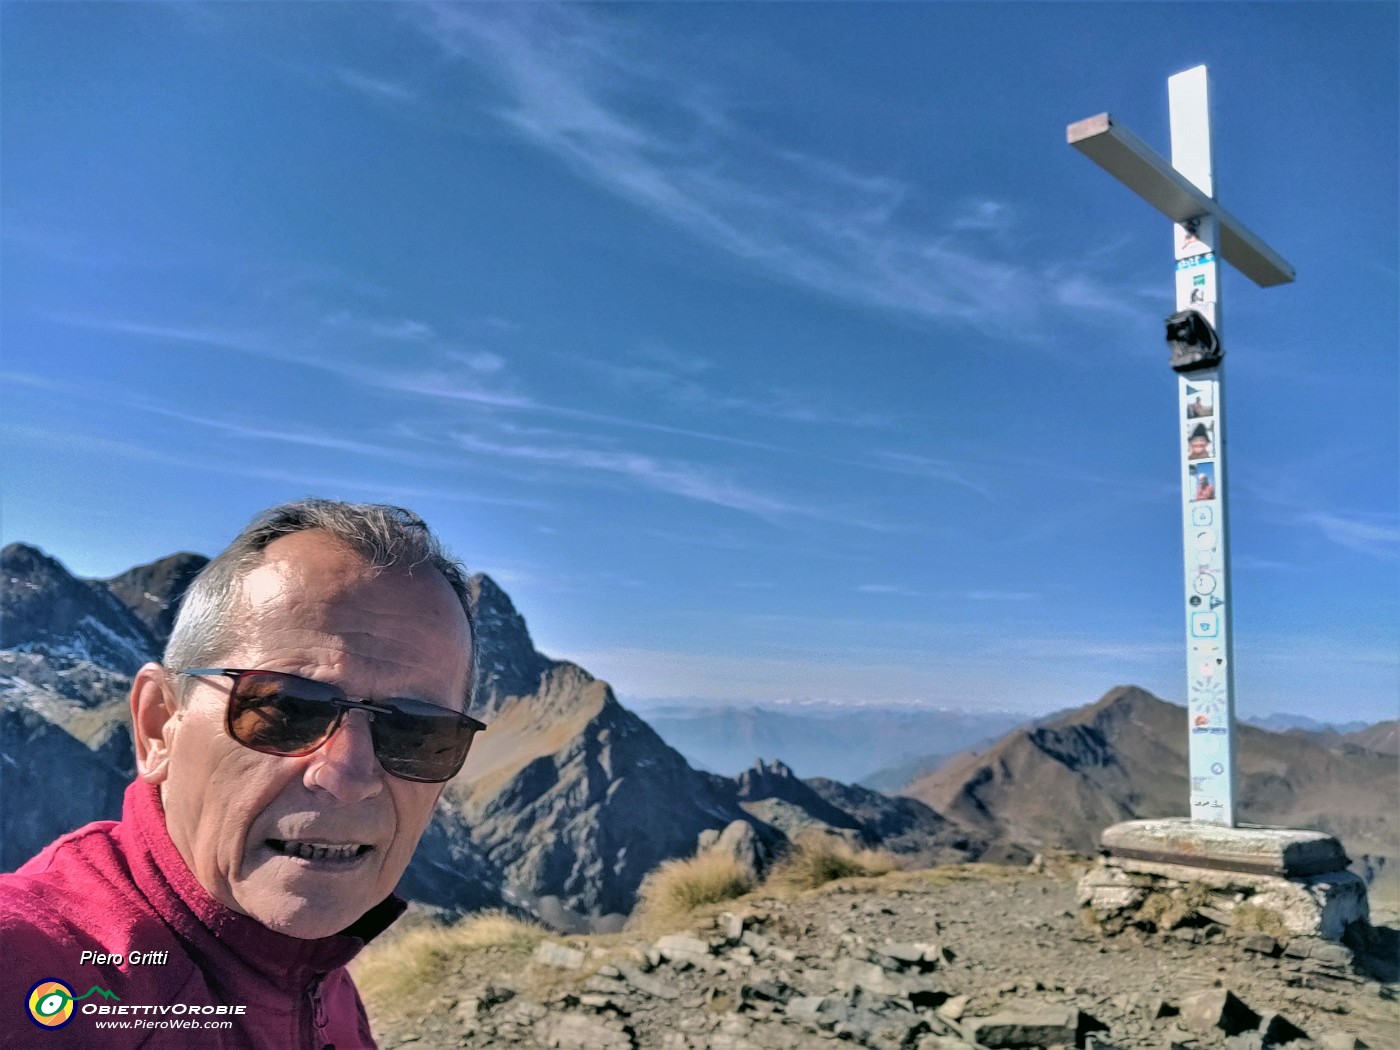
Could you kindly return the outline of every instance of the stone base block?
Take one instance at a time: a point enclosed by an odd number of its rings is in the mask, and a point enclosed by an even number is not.
[[[1288,936],[1311,936],[1337,941],[1352,922],[1370,920],[1365,882],[1353,872],[1341,871],[1296,878],[1288,878],[1111,857],[1105,858],[1079,881],[1079,903],[1089,906],[1100,923],[1135,922],[1152,897],[1177,902],[1174,913],[1168,906],[1169,925],[1184,925],[1194,915],[1229,926],[1236,925],[1236,910],[1248,904],[1249,908],[1237,917],[1246,925],[1269,932],[1275,921]],[[1160,908],[1152,917],[1155,923],[1162,912]]]
[[[1180,818],[1126,821],[1106,828],[1101,835],[1101,848],[1115,858],[1171,863],[1294,878],[1345,871],[1350,863],[1340,842],[1333,836],[1316,831],[1254,827],[1234,827]]]

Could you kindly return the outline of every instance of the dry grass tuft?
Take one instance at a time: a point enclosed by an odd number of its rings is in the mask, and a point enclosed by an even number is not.
[[[387,1011],[397,1004],[420,1003],[423,989],[436,986],[444,972],[451,969],[455,960],[463,954],[488,948],[503,948],[527,955],[548,932],[542,927],[516,919],[503,912],[489,910],[450,926],[426,926],[415,929],[388,943],[371,943],[351,966],[357,987],[367,1002],[378,1004]]]
[[[891,853],[884,850],[856,849],[840,838],[820,833],[806,833],[797,838],[790,853],[776,866],[769,878],[769,884],[779,888],[798,890],[814,889],[836,880],[857,877],[879,877],[899,869],[899,860]]]
[[[1279,912],[1273,909],[1248,902],[1244,902],[1236,906],[1232,914],[1235,930],[1240,931],[1255,931],[1267,934],[1282,942],[1288,941],[1292,934]]]
[[[1140,925],[1149,925],[1158,931],[1168,931],[1184,925],[1195,915],[1197,908],[1214,903],[1214,895],[1208,887],[1198,883],[1189,883],[1178,888],[1151,891],[1130,921]]]
[[[684,922],[696,908],[735,899],[749,892],[753,887],[749,874],[737,860],[714,851],[705,851],[691,858],[666,861],[649,875],[641,887],[639,903],[635,912],[634,924],[646,930],[653,930]]]

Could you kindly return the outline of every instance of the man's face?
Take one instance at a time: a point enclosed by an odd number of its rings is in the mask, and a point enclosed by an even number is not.
[[[346,927],[393,891],[427,824],[444,785],[410,782],[385,773],[373,753],[367,714],[348,711],[334,735],[314,753],[296,759],[263,754],[239,745],[226,732],[225,715],[230,678],[197,678],[164,730],[169,758],[161,787],[168,829],[175,844],[199,882],[215,899],[279,932],[302,938],[323,937]],[[460,711],[466,699],[470,674],[470,631],[462,608],[446,579],[429,566],[370,574],[363,560],[321,532],[309,531],[282,537],[268,546],[264,562],[243,579],[241,609],[229,634],[238,641],[214,663],[219,666],[280,671],[335,684],[357,698],[411,697]],[[297,845],[369,847],[350,860],[296,857]]]

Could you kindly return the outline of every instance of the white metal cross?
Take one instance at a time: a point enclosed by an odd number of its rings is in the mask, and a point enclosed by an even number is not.
[[[1219,258],[1225,259],[1261,287],[1292,282],[1294,269],[1215,201],[1207,68],[1198,66],[1168,78],[1172,160],[1170,164],[1104,113],[1068,126],[1067,140],[1175,222],[1176,313],[1168,322],[1169,341],[1176,333],[1173,367],[1178,370],[1179,409],[1174,428],[1181,457],[1190,766],[1192,819],[1234,826],[1235,782],[1234,688],[1227,513],[1226,451],[1220,305]]]

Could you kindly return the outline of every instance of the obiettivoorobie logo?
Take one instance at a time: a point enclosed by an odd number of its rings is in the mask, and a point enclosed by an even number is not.
[[[121,1001],[113,992],[95,985],[81,995],[75,995],[71,987],[64,982],[53,978],[46,978],[36,983],[31,989],[27,998],[27,1007],[31,1020],[40,1027],[51,1029],[61,1028],[71,1021],[75,1012],[74,1003],[95,994],[101,995],[104,999]]]

